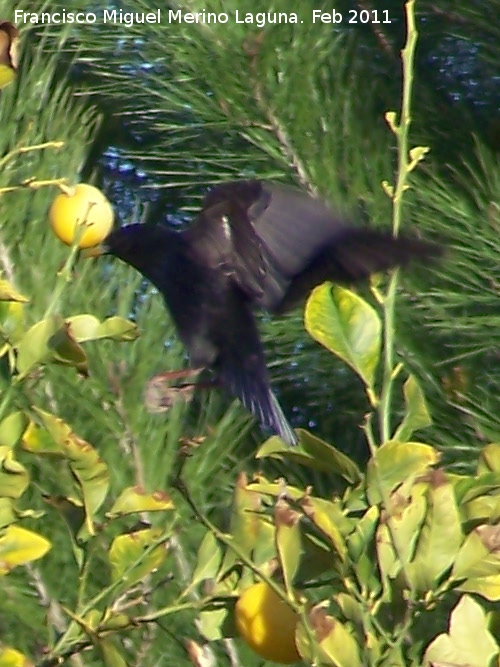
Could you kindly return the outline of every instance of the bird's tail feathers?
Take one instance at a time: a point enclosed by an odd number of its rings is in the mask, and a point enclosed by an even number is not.
[[[272,391],[267,380],[267,374],[264,367],[265,376],[262,376],[262,368],[255,368],[254,371],[244,370],[235,364],[225,364],[219,370],[219,376],[221,381],[233,395],[237,396],[245,407],[256,417],[260,424],[278,435],[286,444],[293,446],[298,443],[298,439],[284,414],[278,401]]]

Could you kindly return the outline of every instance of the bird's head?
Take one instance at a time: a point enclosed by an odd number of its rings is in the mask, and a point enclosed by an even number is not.
[[[173,235],[178,235],[164,225],[132,224],[114,230],[100,245],[86,252],[86,256],[112,255],[131,265],[147,277],[158,262],[164,262],[168,254],[173,241]]]

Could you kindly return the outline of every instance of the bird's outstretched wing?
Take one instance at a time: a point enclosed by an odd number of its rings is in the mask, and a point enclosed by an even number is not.
[[[190,258],[207,269],[221,272],[228,277],[253,301],[263,298],[265,289],[264,282],[266,274],[265,249],[260,238],[250,220],[246,208],[228,191],[226,196],[211,200],[210,195],[206,199],[202,209],[193,225],[184,233]],[[223,185],[215,190],[223,189]]]
[[[223,265],[255,305],[275,312],[284,311],[306,296],[314,286],[326,280],[348,283],[359,281],[376,272],[406,263],[413,258],[427,258],[441,253],[439,246],[409,237],[395,238],[389,233],[349,225],[345,217],[329,208],[324,202],[292,187],[253,180],[241,180],[215,186],[204,199],[202,211],[192,231],[196,241],[194,246],[205,260],[209,256],[212,263]]]
[[[215,269],[222,268],[244,292],[255,305],[272,310],[281,302],[291,282],[331,239],[340,223],[323,203],[298,190],[290,187],[265,183],[257,180],[240,180],[215,186],[204,199],[201,211],[196,221],[186,234],[193,258],[207,267]]]

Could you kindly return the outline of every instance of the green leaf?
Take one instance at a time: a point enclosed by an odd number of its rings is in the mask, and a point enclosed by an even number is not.
[[[6,498],[16,499],[20,498],[28,486],[30,481],[28,473],[24,466],[14,458],[11,448],[0,446],[0,496]]]
[[[49,344],[51,337],[61,328],[62,318],[54,318],[46,319],[36,323],[24,334],[17,347],[17,370],[19,374],[25,375],[38,364],[48,361],[52,356],[52,351]]]
[[[376,544],[379,567],[384,583],[388,579],[395,579],[403,567],[413,558],[416,546],[426,514],[427,508],[426,493],[428,485],[424,483],[419,483],[411,486],[409,495],[404,494],[402,489],[395,490],[390,498],[389,507],[385,510],[390,513],[390,531],[388,521],[380,522],[377,529]]]
[[[477,477],[468,476],[464,477],[450,476],[450,480],[454,484],[457,501],[462,505],[466,505],[472,500],[479,497],[487,495],[497,495],[500,491],[500,472],[485,472]]]
[[[234,622],[234,605],[237,600],[228,598],[218,608],[204,609],[200,612],[196,625],[197,629],[206,640],[210,642],[224,639],[238,635]]]
[[[403,648],[399,645],[393,646],[388,650],[387,649],[379,663],[378,660],[376,663],[378,667],[408,667],[409,664],[407,659],[403,655]],[[420,663],[410,663],[415,667],[416,664],[420,665]],[[451,665],[446,667],[452,667]],[[445,667],[444,665],[440,667]],[[438,667],[437,665],[434,667]]]
[[[453,487],[447,480],[443,472],[439,470],[434,472],[429,482],[427,494],[427,503],[428,507],[424,523],[422,527],[414,558],[407,568],[407,572],[414,589],[421,592],[433,589],[440,578],[452,565],[458,553],[463,540],[463,536],[459,514]]]
[[[250,491],[269,496],[273,498],[283,495],[284,488],[285,488],[287,497],[294,500],[300,500],[304,495],[304,490],[297,487],[291,486],[280,481],[273,482],[269,481],[263,476],[256,475],[255,480],[247,485],[247,487]]]
[[[455,579],[472,578],[482,577],[494,575],[500,575],[500,526],[486,525],[477,526],[470,534],[469,534],[460,549],[457,555],[453,566],[452,575]]]
[[[344,625],[337,620],[332,618],[332,625],[330,630],[326,636],[319,643],[319,649],[320,655],[325,657],[330,660],[336,667],[361,667],[362,663],[360,657],[360,648],[352,632]]]
[[[371,306],[355,293],[339,286],[334,286],[330,283],[326,283],[314,289],[306,304],[305,315],[305,325],[308,332],[312,337],[346,362],[362,379],[369,388],[373,387],[374,374],[379,360],[381,340],[381,324],[379,316]]]
[[[279,497],[275,506],[274,519],[274,523],[276,530],[275,536],[277,553],[282,572],[286,590],[290,597],[294,597],[293,588],[293,582],[298,569],[302,553],[300,527],[300,514],[296,510],[292,509],[285,499]]]
[[[72,335],[78,343],[83,342],[101,339],[111,339],[119,341],[131,341],[136,339],[139,334],[137,325],[123,318],[116,316],[107,319],[101,322],[95,316],[88,314],[82,314],[66,319],[66,322]]]
[[[337,502],[324,499],[307,496],[300,503],[301,507],[306,515],[321,532],[326,535],[343,563],[346,559],[347,553],[346,543],[342,533],[347,534],[351,533],[354,526],[353,521],[347,518]]]
[[[113,505],[110,511],[105,514],[109,518],[113,518],[129,514],[144,512],[150,512],[170,510],[175,509],[170,496],[166,493],[162,491],[158,491],[151,493],[146,493],[143,488],[137,486],[125,488]]]
[[[77,342],[72,335],[67,324],[64,323],[54,334],[48,341],[49,347],[52,352],[52,360],[55,362],[75,367],[80,374],[88,376],[88,363],[86,355],[82,347]]]
[[[0,494],[0,530],[13,523],[18,519],[18,515],[15,509],[14,503],[12,499],[3,497]]]
[[[15,567],[38,559],[44,556],[51,547],[51,543],[39,534],[15,525],[8,526],[0,537],[0,575],[6,574]]]
[[[74,366],[83,374],[87,374],[88,370],[86,356],[83,350],[69,332],[69,328],[60,316],[54,316],[41,321],[32,326],[21,339],[17,347],[17,371],[22,377],[39,365],[54,361]]]
[[[17,302],[21,303],[25,303],[29,301],[26,297],[15,290],[11,284],[7,281],[3,279],[0,279],[0,301]]]
[[[353,566],[356,576],[364,591],[370,591],[371,596],[377,594],[381,587],[381,583],[377,565],[374,539],[380,515],[377,507],[372,505],[355,525],[355,530],[347,537],[347,544],[349,553],[353,562]]]
[[[489,631],[485,613],[479,604],[471,596],[463,595],[451,614],[448,634],[441,634],[433,640],[426,650],[424,658],[424,665],[440,664],[463,665],[470,667],[491,667],[492,660],[497,655],[499,648]]]
[[[202,541],[198,550],[196,565],[190,583],[190,588],[196,586],[203,581],[216,579],[218,573],[222,562],[222,554],[220,546],[213,534],[207,531]]]
[[[119,341],[127,341],[134,340],[138,335],[138,330],[135,324],[119,317],[112,317],[102,322],[93,316],[84,314],[63,320],[60,316],[55,316],[42,320],[31,327],[23,336],[17,345],[17,369],[19,374],[24,376],[37,366],[51,361],[71,365],[84,375],[88,374],[88,365],[86,355],[79,343],[87,341],[107,338]]]
[[[375,456],[369,461],[367,471],[367,494],[371,504],[376,504],[384,500],[384,494],[390,495],[397,486],[406,480],[417,477],[428,471],[431,466],[438,462],[440,456],[437,450],[426,444],[411,442],[404,443],[396,441],[389,441],[381,446],[376,452]]]
[[[477,594],[492,602],[500,603],[500,574],[497,574],[489,576],[472,578],[468,579],[457,587],[457,590],[465,592]]]
[[[250,555],[259,539],[260,531],[262,524],[262,520],[258,513],[261,511],[261,500],[259,494],[249,489],[247,479],[244,474],[239,474],[237,480],[235,487],[231,512],[231,534],[234,540],[246,555]]]
[[[111,566],[113,581],[122,580],[122,589],[127,589],[133,586],[162,565],[166,557],[165,538],[164,531],[159,528],[148,528],[116,536],[112,543],[108,555]]]
[[[109,474],[105,464],[91,445],[72,432],[71,428],[61,419],[45,411],[35,408],[43,425],[36,424],[32,421],[27,428],[22,440],[24,449],[38,455],[56,455],[67,460],[69,466],[80,487],[85,508],[86,527],[90,535],[94,534],[93,521],[96,513],[104,501],[109,487]]]
[[[4,418],[0,423],[0,446],[4,446],[12,449],[20,440],[28,424],[28,418],[23,412],[17,411]]]
[[[403,442],[409,439],[416,430],[429,426],[432,422],[427,407],[424,395],[416,378],[411,374],[404,384],[403,391],[405,402],[405,414],[402,422],[394,435],[394,440]]]
[[[465,518],[477,522],[477,520],[488,520],[492,523],[497,523],[500,519],[500,495],[483,495],[473,499],[461,507]]]
[[[106,667],[128,667],[128,663],[115,645],[116,639],[105,638],[107,639],[100,639],[94,642],[102,659],[102,664]]]
[[[335,474],[340,476],[350,483],[354,483],[360,480],[362,476],[358,466],[345,454],[326,442],[301,429],[297,429],[300,438],[299,445],[290,448],[279,438],[275,436],[270,438],[260,447],[255,456],[259,459],[268,457],[282,461],[286,461],[331,474]]]
[[[478,463],[478,474],[490,472],[495,472],[500,473],[500,443],[490,443],[481,450]]]
[[[315,636],[316,644],[314,648],[314,655],[318,658],[317,663],[323,665],[331,665],[335,667],[361,667],[360,648],[352,632],[348,627],[332,616],[327,614],[319,605],[310,610],[308,617],[308,622]],[[303,624],[299,622],[296,633],[296,643],[300,654],[308,664],[313,662],[313,653],[308,634]]]
[[[10,344],[15,345],[21,340],[25,333],[25,308],[23,304],[19,302],[4,302],[0,301],[0,328],[4,337]]]

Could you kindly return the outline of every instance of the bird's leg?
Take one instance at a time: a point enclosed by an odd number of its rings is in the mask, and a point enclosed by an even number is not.
[[[210,389],[217,385],[217,380],[213,379],[203,382],[189,382],[178,384],[172,384],[172,381],[182,378],[198,377],[206,368],[197,368],[195,369],[186,369],[173,371],[169,371],[155,375],[146,384],[144,395],[144,402],[149,412],[156,413],[160,413],[169,410],[175,402],[182,400],[187,403],[192,399],[195,389]]]
[[[195,369],[181,369],[174,371],[169,371],[155,375],[152,379],[157,379],[162,381],[166,381],[175,380],[180,378],[191,377],[199,375],[205,368],[197,368]]]

